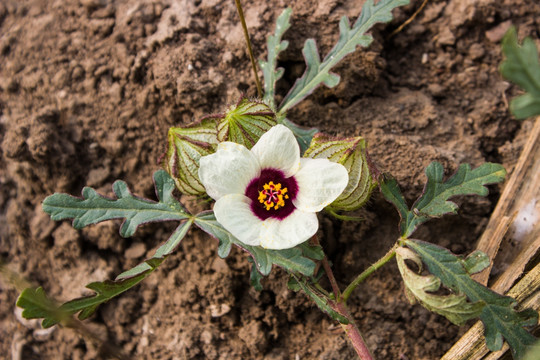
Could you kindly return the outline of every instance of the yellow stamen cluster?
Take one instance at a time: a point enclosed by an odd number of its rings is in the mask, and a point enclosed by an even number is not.
[[[265,206],[267,211],[273,208],[275,211],[281,207],[285,206],[285,199],[290,198],[287,194],[288,190],[286,187],[282,189],[281,183],[275,184],[271,181],[263,186],[263,190],[259,191],[259,196],[258,198],[259,202]]]

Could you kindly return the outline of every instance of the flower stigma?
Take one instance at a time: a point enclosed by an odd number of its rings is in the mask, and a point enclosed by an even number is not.
[[[267,211],[268,210],[272,209],[277,210],[281,207],[285,206],[285,199],[290,198],[287,194],[288,190],[285,186],[282,190],[282,186],[281,183],[275,184],[272,180],[268,183],[264,184],[263,190],[259,191],[259,195],[258,198],[259,202],[265,206]]]

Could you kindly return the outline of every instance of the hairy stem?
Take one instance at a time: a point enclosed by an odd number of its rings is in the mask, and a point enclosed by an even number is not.
[[[347,335],[356,352],[358,356],[361,360],[373,360],[373,357],[366,344],[353,318],[344,302],[338,302],[334,304],[334,309],[349,320],[349,324],[340,324]]]
[[[257,88],[258,98],[261,99],[263,95],[261,83],[258,75],[256,62],[254,57],[250,39],[241,4],[239,0],[235,0],[236,5],[243,29],[246,43],[252,66],[253,73],[254,75]]]
[[[327,258],[326,253],[321,263],[330,282],[336,301],[329,301],[334,310],[348,319],[349,324],[340,324],[348,337],[360,360],[374,360],[354,320],[342,298],[340,290]],[[316,245],[320,245],[317,237],[315,235],[312,239],[312,243]]]
[[[385,255],[372,265],[356,277],[351,283],[345,290],[342,295],[341,299],[345,304],[348,299],[357,286],[362,282],[370,275],[375,271],[384,265],[395,256],[395,251],[399,245],[397,242]]]

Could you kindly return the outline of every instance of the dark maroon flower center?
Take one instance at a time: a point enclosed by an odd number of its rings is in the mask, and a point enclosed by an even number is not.
[[[264,220],[271,217],[281,220],[291,214],[295,209],[293,202],[297,196],[298,190],[297,182],[293,176],[286,178],[282,171],[275,169],[263,169],[259,177],[252,180],[246,188],[245,194],[251,201],[251,210],[259,219]]]

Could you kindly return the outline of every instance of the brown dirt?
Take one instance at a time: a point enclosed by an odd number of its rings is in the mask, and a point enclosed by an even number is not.
[[[172,224],[143,226],[133,239],[122,239],[118,234],[118,223],[105,223],[76,232],[66,223],[54,223],[41,211],[40,202],[52,192],[79,193],[85,184],[109,195],[114,179],[125,179],[137,195],[154,197],[151,176],[158,167],[156,160],[164,152],[167,128],[222,110],[244,92],[253,97],[255,89],[233,1],[205,0],[5,0],[0,3],[0,254],[3,261],[61,301],[88,293],[83,284],[110,278],[148,257],[173,229]],[[518,26],[520,36],[540,36],[540,4],[534,0],[432,1],[411,24],[395,36],[390,34],[420,6],[420,0],[395,12],[396,19],[389,25],[377,25],[372,46],[349,56],[336,70],[343,80],[336,89],[321,89],[288,114],[291,120],[339,135],[363,135],[370,143],[370,152],[380,168],[397,176],[409,201],[420,194],[424,181],[423,168],[433,160],[441,161],[447,169],[455,170],[459,163],[503,162],[510,171],[522,145],[522,124],[510,118],[506,99],[517,92],[501,79],[496,69],[501,60],[500,37],[511,23]],[[277,269],[263,282],[265,290],[259,293],[249,286],[249,267],[245,254],[235,250],[225,261],[216,256],[216,241],[193,229],[177,252],[141,285],[100,308],[88,322],[91,327],[124,350],[133,359],[346,359],[355,357],[342,332],[331,319],[317,310],[304,296],[287,290],[285,274]],[[396,266],[392,263],[371,277],[351,298],[351,307],[371,349],[378,359],[436,359],[465,331],[415,305],[407,303]],[[340,16],[356,17],[363,1],[335,0],[322,2],[306,0],[264,2],[248,0],[244,8],[257,55],[265,54],[265,39],[282,9],[289,4],[293,8],[292,29],[285,36],[291,44],[280,60],[287,72],[277,89],[281,97],[304,68],[300,50],[306,37],[315,37],[323,54],[335,43]],[[367,221],[342,224],[321,214],[321,229],[327,250],[342,286],[386,252],[396,238],[398,216],[379,194],[373,197],[366,209],[357,212]],[[7,359],[95,359],[100,349],[71,330],[57,329],[48,334],[36,329],[36,323],[17,320],[15,305],[17,293],[2,281],[0,288],[0,353]],[[424,226],[415,236],[446,246],[458,253],[471,252],[497,200],[499,189],[495,185],[487,198],[460,198],[461,213]]]

